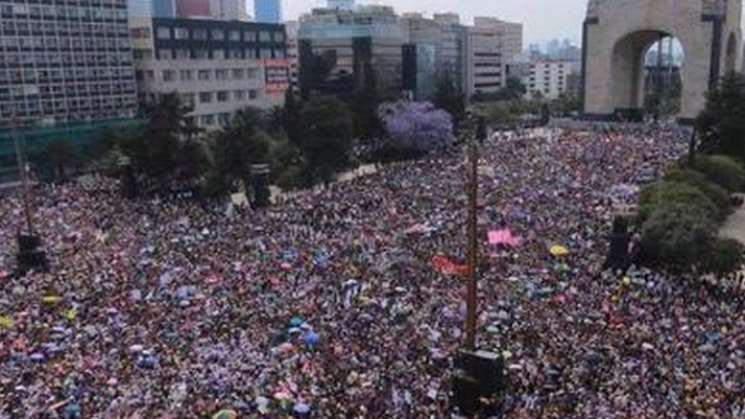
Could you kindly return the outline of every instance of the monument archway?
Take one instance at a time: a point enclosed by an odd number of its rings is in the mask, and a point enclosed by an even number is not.
[[[705,105],[705,94],[726,71],[740,71],[742,60],[739,56],[741,41],[740,22],[741,2],[736,0],[590,0],[583,30],[583,100],[584,116],[589,119],[606,120],[612,119],[621,114],[641,113],[643,104],[644,59],[649,48],[662,38],[677,37],[685,55],[685,64],[681,69],[682,88],[679,118],[689,120],[695,118]]]

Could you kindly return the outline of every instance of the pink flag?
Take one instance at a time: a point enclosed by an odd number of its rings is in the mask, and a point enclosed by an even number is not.
[[[519,246],[522,242],[522,238],[518,236],[513,235],[509,229],[501,229],[503,230],[492,231],[488,232],[488,241],[490,245],[502,245],[510,247],[515,247]]]

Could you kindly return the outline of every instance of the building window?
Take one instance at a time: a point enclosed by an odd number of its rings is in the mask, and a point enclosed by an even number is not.
[[[183,81],[189,81],[193,79],[193,70],[180,70],[180,80]]]
[[[199,70],[198,73],[198,80],[202,81],[206,81],[210,80],[210,76],[211,70]]]
[[[234,100],[237,101],[244,101],[246,97],[246,92],[243,90],[238,90],[234,91]]]
[[[229,40],[232,41],[239,41],[241,40],[241,36],[240,31],[235,30],[231,30],[229,33]]]
[[[213,124],[214,122],[214,115],[203,115],[199,117],[199,119],[200,125],[205,126],[209,126]]]
[[[169,60],[173,58],[172,53],[173,52],[169,49],[162,49],[160,50],[159,51],[159,58],[165,60]]]
[[[203,28],[193,29],[193,39],[198,40],[207,40],[207,30]]]
[[[230,114],[228,113],[220,113],[218,116],[218,118],[219,124],[224,126],[229,124],[230,120]]]
[[[232,78],[235,80],[242,80],[244,79],[244,75],[245,73],[243,69],[233,69],[232,72]]]
[[[223,30],[221,29],[213,29],[211,32],[212,40],[224,40],[225,35]]]
[[[232,48],[228,50],[229,55],[228,58],[233,59],[241,59],[243,58],[243,54],[241,49]]]
[[[272,58],[272,50],[268,48],[262,48],[260,58],[267,59]]]
[[[249,100],[256,100],[258,97],[258,90],[254,89],[250,89],[249,88],[248,93]]]
[[[213,92],[202,92],[200,93],[199,94],[199,99],[200,103],[204,103],[205,104],[210,103],[212,102]]]
[[[229,92],[227,91],[218,91],[217,94],[217,101],[220,102],[227,102],[229,99]]]
[[[190,107],[194,107],[195,101],[195,94],[193,93],[185,93],[180,95],[181,102],[185,105]]]
[[[274,31],[274,41],[277,42],[284,42],[285,40],[285,33],[280,31],[276,31],[275,33]]]
[[[171,39],[171,37],[170,28],[166,27],[159,27],[157,31],[157,35],[158,39],[164,39],[162,40]]]
[[[271,33],[267,31],[260,31],[259,36],[260,43],[261,42],[271,42]]]
[[[246,71],[246,77],[248,80],[252,80],[257,78],[258,74],[258,69],[254,68],[248,68]]]
[[[176,71],[174,70],[163,70],[162,74],[163,80],[163,81],[168,82],[175,81],[176,79]]]
[[[245,31],[243,32],[244,38],[244,42],[256,42],[257,38],[257,36],[256,32],[250,31]]]
[[[193,55],[194,59],[208,59],[209,57],[209,51],[206,49],[200,48],[193,50]]]
[[[174,50],[174,58],[177,59],[188,59],[190,56],[190,51],[187,49],[178,49]]]
[[[215,59],[221,60],[225,58],[225,51],[222,49],[216,49],[212,51],[212,58]]]
[[[188,40],[189,38],[189,30],[185,28],[175,28],[174,31],[174,38],[178,40]]]
[[[228,79],[228,70],[224,69],[219,69],[215,70],[215,79],[217,80],[224,81]]]

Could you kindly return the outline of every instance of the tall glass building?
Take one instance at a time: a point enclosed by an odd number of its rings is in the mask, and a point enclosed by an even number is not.
[[[42,3],[33,3],[22,0],[11,0],[0,3],[0,24],[3,29],[0,50],[0,129],[6,128],[13,119],[22,124],[42,123],[49,124],[98,121],[133,117],[137,108],[135,77],[128,25],[128,0],[104,0],[93,3],[56,0]]]
[[[281,0],[254,0],[254,7],[255,21],[262,23],[279,23],[282,21]]]
[[[128,14],[130,18],[145,18],[147,19],[152,18],[153,10],[153,0],[128,0]]]

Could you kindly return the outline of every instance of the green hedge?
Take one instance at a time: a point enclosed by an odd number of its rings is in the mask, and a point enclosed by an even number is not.
[[[711,181],[722,187],[731,193],[745,191],[745,169],[735,160],[729,157],[721,155],[712,155],[710,156],[699,156],[694,165],[696,170],[702,173]]]
[[[659,181],[643,189],[640,195],[639,214],[639,222],[643,223],[650,217],[651,213],[662,207],[675,204],[679,204],[684,205],[691,210],[708,218],[713,221],[723,221],[725,210],[721,208],[701,190],[689,184],[675,181]]]
[[[745,251],[745,247],[735,239],[716,239],[710,246],[708,250],[701,259],[701,268],[704,273],[711,273],[719,276],[723,276],[729,273],[734,272],[741,268],[744,260]]]
[[[729,194],[726,189],[712,182],[702,173],[694,170],[681,168],[674,168],[665,175],[664,180],[670,182],[684,183],[694,187],[705,194],[719,209],[719,219],[724,219],[731,214],[733,209]]]
[[[697,262],[703,255],[707,253],[714,239],[717,229],[717,225],[708,214],[699,207],[681,202],[669,202],[657,206],[653,209],[641,226],[641,257],[647,263],[663,265],[676,270],[684,270]]]

